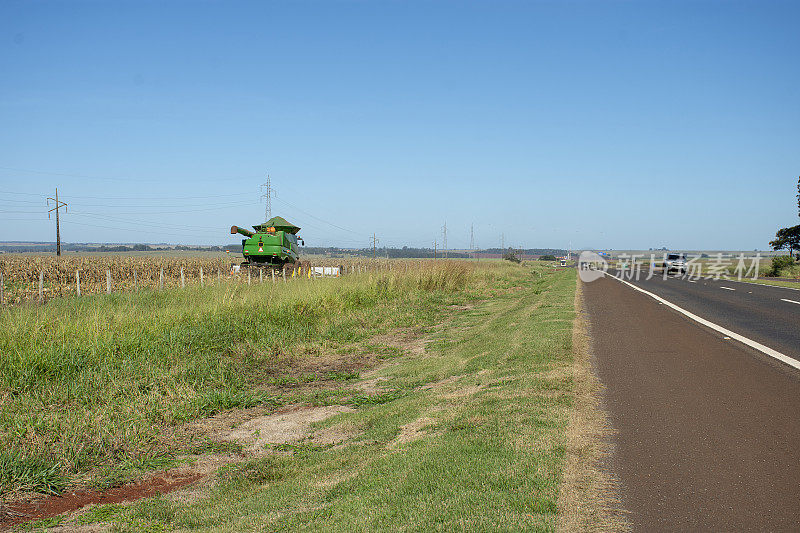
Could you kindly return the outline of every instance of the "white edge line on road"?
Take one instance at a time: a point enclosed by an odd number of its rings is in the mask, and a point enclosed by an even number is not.
[[[794,300],[786,299],[781,299],[781,301],[788,302],[800,305],[800,302]]]
[[[663,304],[666,305],[689,318],[724,335],[729,337],[784,363],[796,369],[800,370],[800,362],[785,355],[773,349],[727,329],[692,313],[650,292],[640,288],[624,280],[622,280],[613,275],[605,274],[627,285],[632,288],[649,296]]]
[[[733,291],[737,290],[732,288],[721,286],[719,287],[722,289]]]

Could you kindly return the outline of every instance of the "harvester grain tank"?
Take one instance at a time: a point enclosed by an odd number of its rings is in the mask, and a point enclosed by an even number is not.
[[[259,265],[281,267],[285,265],[297,263],[299,259],[298,241],[304,244],[297,236],[301,228],[290,223],[280,216],[276,216],[261,224],[252,226],[255,231],[251,231],[237,226],[231,226],[231,234],[240,234],[247,238],[242,240],[242,251],[245,261],[242,266]]]

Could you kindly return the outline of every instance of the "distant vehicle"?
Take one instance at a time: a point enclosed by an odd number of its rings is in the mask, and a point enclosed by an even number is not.
[[[566,261],[565,259],[561,259],[560,262],[560,266],[562,267],[566,267]]]
[[[663,264],[663,268],[667,274],[674,272],[678,273],[682,275],[687,272],[686,257],[684,253],[668,253],[666,259]]]

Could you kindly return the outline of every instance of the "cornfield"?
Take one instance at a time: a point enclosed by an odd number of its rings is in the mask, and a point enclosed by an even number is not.
[[[200,284],[202,271],[202,282],[211,283],[221,279],[247,279],[245,275],[237,275],[232,272],[232,262],[230,258],[218,257],[93,256],[71,256],[65,257],[23,255],[0,257],[0,277],[2,281],[2,297],[0,304],[10,305],[44,301],[57,297],[106,293],[109,288],[114,292],[147,288],[151,289],[177,287],[193,284]],[[342,275],[372,272],[387,272],[404,273],[422,270],[427,265],[434,265],[435,261],[410,259],[316,258],[312,262],[312,266],[339,267]],[[260,280],[260,275],[257,270],[250,273]],[[265,270],[263,279],[267,279],[270,272]]]
[[[17,257],[4,257],[0,259],[0,270],[4,283],[4,299],[6,304],[16,304],[39,300],[39,284],[41,275],[43,300],[77,294],[79,278],[81,295],[106,292],[107,286],[107,273],[114,291],[148,287],[157,288],[163,282],[163,287],[180,286],[182,277],[185,284],[200,282],[200,272],[202,268],[206,280],[230,275],[230,261],[223,258],[174,257],[170,258],[150,257],[107,257],[85,256],[62,257],[25,255]]]

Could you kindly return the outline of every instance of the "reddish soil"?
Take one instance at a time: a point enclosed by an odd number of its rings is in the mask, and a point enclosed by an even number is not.
[[[48,496],[25,501],[16,502],[0,506],[0,531],[8,530],[24,522],[47,518],[78,510],[89,505],[128,502],[170,492],[186,486],[200,479],[205,476],[195,473],[166,473],[144,480],[110,489],[106,491],[86,490],[76,490],[57,496]]]

